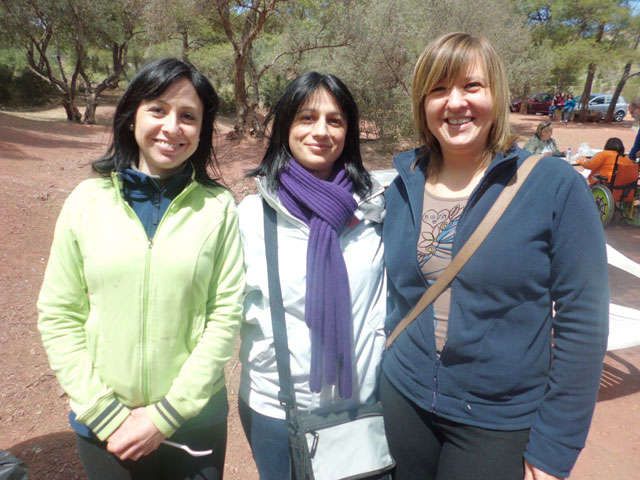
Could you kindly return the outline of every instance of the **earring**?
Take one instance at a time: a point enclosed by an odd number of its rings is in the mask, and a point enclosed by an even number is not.
[[[130,131],[133,131],[134,129],[134,125],[132,122],[129,126]]]

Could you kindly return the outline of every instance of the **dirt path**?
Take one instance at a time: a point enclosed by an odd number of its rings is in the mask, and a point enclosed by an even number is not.
[[[34,479],[84,479],[75,450],[74,437],[67,423],[68,402],[49,368],[35,325],[37,317],[35,303],[46,263],[54,225],[63,201],[77,183],[90,175],[89,162],[102,154],[110,139],[108,123],[112,108],[100,107],[98,120],[101,125],[90,126],[65,123],[58,110],[26,115],[0,114],[0,377],[0,449],[9,449],[28,464]],[[640,346],[608,354],[591,436],[571,479],[637,479],[640,465]],[[254,190],[252,181],[242,178],[243,173],[259,161],[264,145],[257,140],[229,141],[222,135],[218,139],[217,150],[225,180],[238,200]],[[251,480],[258,477],[240,425],[235,408],[239,368],[235,358],[227,368],[231,408],[225,478]],[[609,136],[618,136],[630,147],[635,135],[628,120],[615,126],[558,124],[553,134],[562,150],[570,146],[575,150],[585,139],[593,148],[601,148]],[[612,301],[640,309],[640,282],[636,277],[611,269]],[[636,261],[640,261],[640,229],[618,225],[606,230],[609,243]],[[362,144],[367,167],[374,169],[391,168],[391,155],[395,150],[394,146],[385,147],[372,140]],[[512,115],[512,123],[520,135],[520,145],[532,134],[542,117]],[[230,121],[223,118],[217,129],[223,135],[230,127]]]

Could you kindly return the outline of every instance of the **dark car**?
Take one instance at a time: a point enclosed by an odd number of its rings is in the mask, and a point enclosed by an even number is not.
[[[531,114],[538,113],[548,114],[551,104],[552,106],[554,94],[552,93],[535,93],[528,98],[525,112]],[[519,112],[522,102],[521,98],[513,101],[510,108],[512,112]]]

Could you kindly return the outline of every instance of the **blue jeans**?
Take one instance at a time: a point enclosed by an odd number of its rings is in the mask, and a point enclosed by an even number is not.
[[[573,112],[574,108],[572,107],[564,107],[562,111],[562,120],[565,120],[565,113],[566,115],[566,119],[567,121],[570,120],[571,114]]]
[[[288,444],[288,433],[285,426],[285,421],[260,414],[254,411],[239,397],[238,402],[239,415],[247,439],[251,447],[256,464],[261,480],[289,480],[290,458]]]

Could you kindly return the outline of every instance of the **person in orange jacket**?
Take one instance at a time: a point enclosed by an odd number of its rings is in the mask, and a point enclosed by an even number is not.
[[[576,163],[591,171],[588,178],[589,184],[595,183],[594,175],[599,174],[610,179],[612,175],[617,156],[619,165],[632,164],[632,160],[624,155],[624,146],[622,140],[616,137],[612,137],[607,140],[603,150],[590,159],[582,160],[577,158]]]

